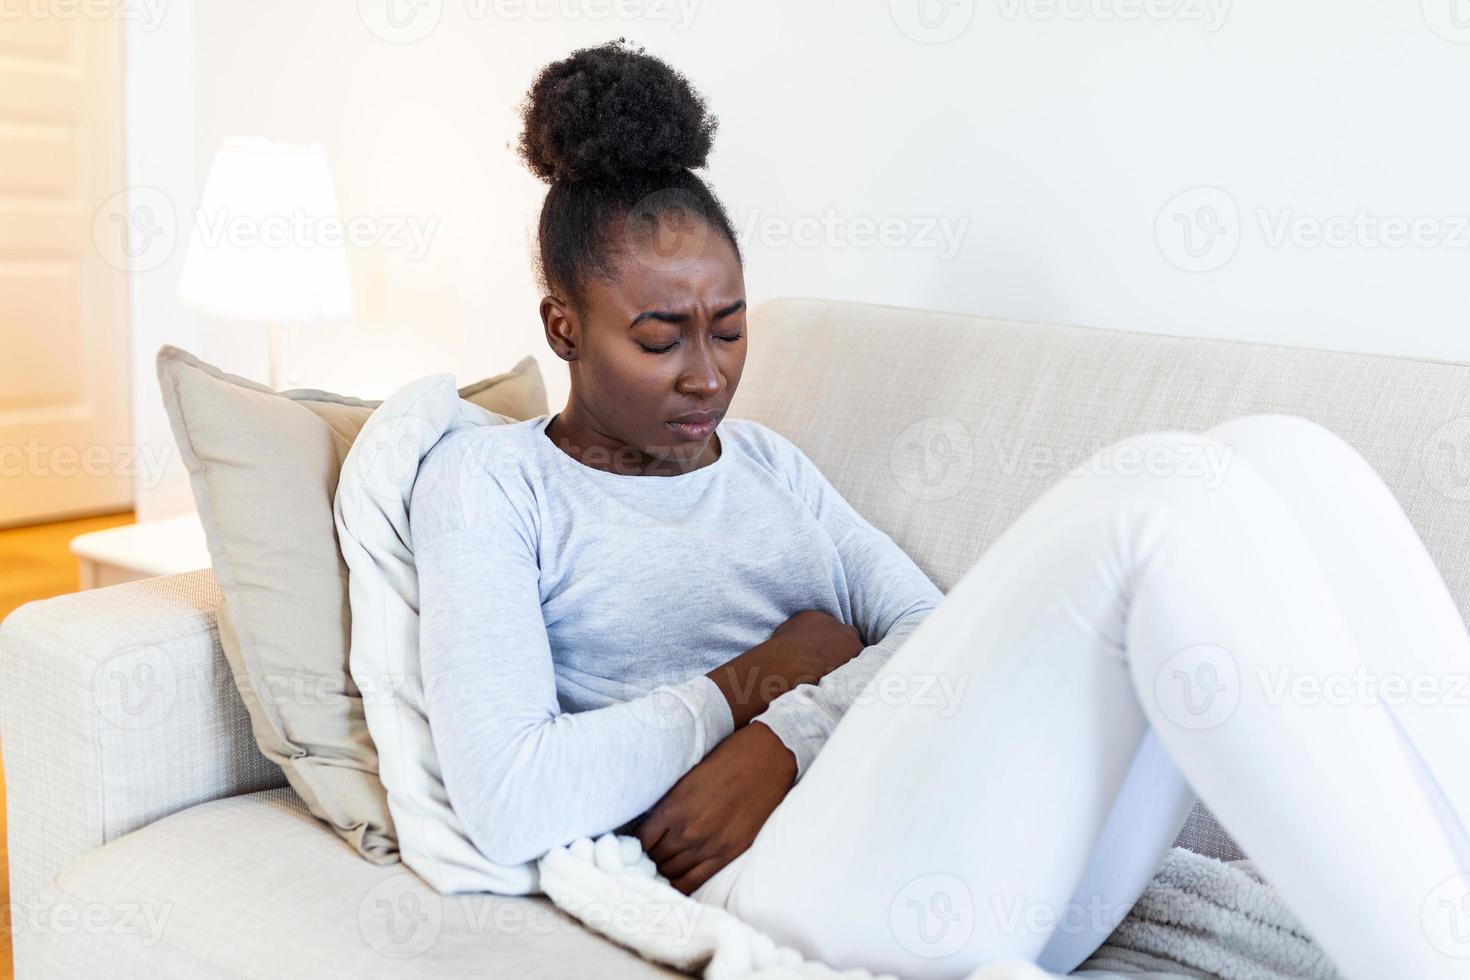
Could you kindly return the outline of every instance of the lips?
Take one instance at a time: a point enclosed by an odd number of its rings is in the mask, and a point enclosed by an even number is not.
[[[716,420],[720,417],[720,412],[710,411],[687,413],[669,420],[670,422],[679,424],[698,425]]]
[[[702,412],[687,413],[674,419],[668,420],[665,424],[685,438],[692,439],[702,439],[713,433],[722,413],[706,411]]]

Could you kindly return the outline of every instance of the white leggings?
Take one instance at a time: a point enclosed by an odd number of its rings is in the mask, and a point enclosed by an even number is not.
[[[1465,705],[1470,640],[1446,586],[1393,495],[1363,458],[1328,430],[1298,416],[1258,415],[1231,420],[1204,433],[1152,432],[1117,441],[1045,491],[971,567],[852,705],[811,767],[770,817],[751,847],[696,892],[812,958],[915,978],[957,978],[998,959],[1024,959],[1060,973],[1072,970],[1103,941],[1147,884],[1199,794],[1349,979],[1470,977],[1470,710]]]

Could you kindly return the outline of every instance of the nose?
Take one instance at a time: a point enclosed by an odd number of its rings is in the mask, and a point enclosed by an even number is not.
[[[676,385],[677,389],[680,393],[705,397],[718,393],[724,380],[710,342],[707,338],[702,342],[697,342],[693,345]]]

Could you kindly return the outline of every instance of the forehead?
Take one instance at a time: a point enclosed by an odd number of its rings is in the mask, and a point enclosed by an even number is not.
[[[724,305],[744,297],[743,272],[734,247],[720,231],[699,219],[697,228],[687,224],[671,226],[666,220],[655,234],[631,234],[614,240],[611,260],[616,273],[614,282],[591,281],[586,284],[586,297],[594,307],[635,313],[650,309],[674,311],[705,304]]]

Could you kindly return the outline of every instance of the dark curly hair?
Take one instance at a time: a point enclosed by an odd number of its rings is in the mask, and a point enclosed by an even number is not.
[[[545,292],[560,292],[575,305],[580,305],[581,288],[590,276],[609,283],[616,278],[615,255],[624,242],[617,231],[628,228],[654,228],[673,212],[692,216],[725,236],[740,257],[734,229],[724,208],[704,182],[691,170],[705,166],[718,122],[685,77],[660,60],[621,39],[582,49],[544,67],[535,78],[523,104],[519,152],[533,173],[550,185],[540,213],[538,275]]]

